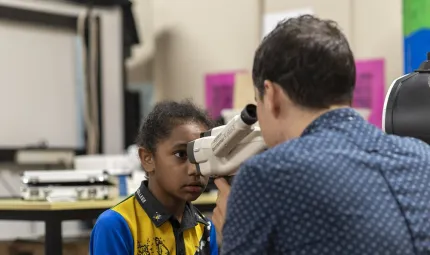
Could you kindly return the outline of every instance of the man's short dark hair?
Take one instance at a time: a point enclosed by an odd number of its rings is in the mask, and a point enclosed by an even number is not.
[[[305,15],[280,22],[272,32],[263,39],[255,54],[252,73],[254,84],[258,90],[261,99],[264,94],[264,81],[268,80],[277,84],[283,89],[294,103],[308,108],[319,109],[326,108],[336,104],[349,104],[352,100],[356,74],[354,56],[344,35],[337,26],[336,22],[329,20],[323,20],[310,15]]]

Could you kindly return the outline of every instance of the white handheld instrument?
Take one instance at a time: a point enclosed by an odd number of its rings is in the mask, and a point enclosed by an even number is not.
[[[188,143],[187,148],[187,153],[189,161],[196,165],[198,173],[204,176],[226,176],[233,175],[242,162],[266,149],[266,145],[261,134],[260,128],[256,124],[257,120],[256,105],[249,104],[243,109],[241,113],[230,120],[227,124],[202,133],[200,138]]]

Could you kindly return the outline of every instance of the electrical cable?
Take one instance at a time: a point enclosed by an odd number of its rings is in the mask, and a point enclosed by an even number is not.
[[[87,154],[95,154],[97,151],[97,146],[98,142],[97,135],[97,126],[95,126],[94,121],[95,117],[98,121],[97,114],[94,117],[94,112],[97,112],[97,108],[94,111],[94,104],[97,105],[97,91],[94,91],[92,84],[94,79],[93,68],[94,64],[90,66],[88,63],[89,61],[87,51],[90,50],[90,60],[94,60],[94,53],[93,49],[94,39],[90,39],[87,47],[86,42],[86,22],[88,17],[88,23],[93,23],[91,17],[91,10],[86,10],[78,15],[77,26],[77,30],[83,49],[81,53],[82,55],[83,80],[85,89],[85,94],[84,119],[85,125],[87,132],[87,137],[86,148]],[[94,32],[90,24],[88,31],[90,36],[88,37],[93,37]]]
[[[98,40],[99,34],[97,21],[97,17],[91,13],[89,16],[90,40],[90,80],[91,102],[90,107],[92,114],[93,133],[94,139],[93,149],[92,153],[97,153],[99,150],[99,125],[100,125],[99,121],[98,96],[97,98],[98,92],[98,50],[99,52],[98,45],[99,45]]]

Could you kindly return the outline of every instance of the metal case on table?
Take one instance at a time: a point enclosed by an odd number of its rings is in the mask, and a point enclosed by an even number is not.
[[[21,196],[23,200],[36,201],[73,201],[110,199],[115,197],[117,193],[116,180],[115,176],[112,176],[108,171],[102,170],[74,171],[76,170],[49,170],[45,171],[26,171],[22,174],[21,179],[22,184],[21,191]]]

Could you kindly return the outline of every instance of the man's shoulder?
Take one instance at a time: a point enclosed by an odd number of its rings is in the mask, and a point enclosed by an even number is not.
[[[294,171],[303,171],[324,170],[326,167],[331,169],[340,163],[345,164],[353,163],[358,161],[362,162],[366,161],[377,164],[388,158],[392,160],[396,159],[411,162],[411,160],[418,162],[430,162],[430,146],[424,142],[414,138],[389,135],[381,132],[377,133],[372,135],[372,139],[371,143],[366,143],[358,140],[354,137],[344,137],[336,142],[330,139],[330,136],[320,135],[298,138],[285,142],[267,150],[249,159],[243,164],[242,169],[250,169],[253,171],[259,171],[265,174],[269,173],[273,176],[273,173],[279,172],[283,174]]]
[[[278,168],[282,165],[288,165],[291,167],[303,161],[311,160],[308,154],[309,154],[304,143],[299,139],[294,139],[289,141],[285,142],[267,150],[251,158],[245,162],[244,166],[246,167],[263,169],[274,168]]]
[[[409,164],[413,164],[413,162],[421,164],[430,165],[430,146],[426,143],[418,139],[409,137],[401,137],[394,135],[387,135],[382,148],[381,149],[381,153],[385,158],[389,158],[392,163],[397,162],[396,164],[405,163]]]
[[[393,150],[399,149],[406,150],[413,150],[422,149],[427,150],[430,148],[428,144],[423,141],[416,138],[410,137],[403,137],[395,135],[386,134],[385,145],[393,148]]]

